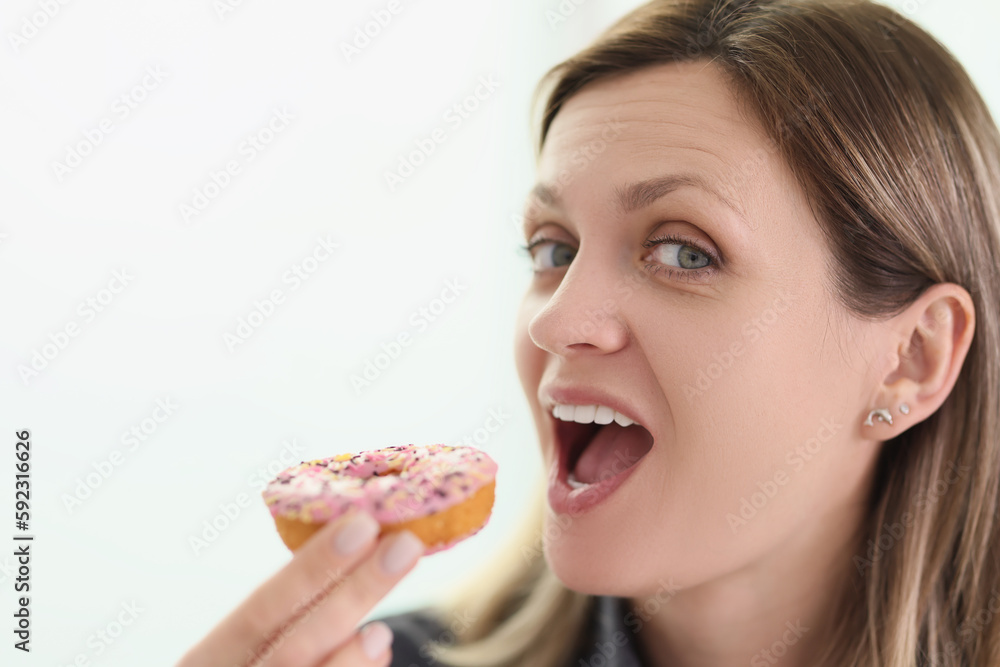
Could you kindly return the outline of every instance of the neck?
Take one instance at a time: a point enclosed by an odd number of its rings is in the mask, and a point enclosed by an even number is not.
[[[676,591],[665,605],[643,625],[639,638],[650,664],[659,667],[717,667],[721,665],[749,665],[753,667],[815,667],[815,660],[825,641],[824,631],[834,627],[837,619],[833,615],[845,582],[857,574],[852,561],[855,545],[855,530],[863,518],[863,507],[839,507],[835,513],[812,519],[797,528],[785,542],[752,563],[713,580]],[[642,609],[643,599],[632,599],[634,607]]]

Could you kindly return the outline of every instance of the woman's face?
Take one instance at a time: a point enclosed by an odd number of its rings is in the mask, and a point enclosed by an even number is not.
[[[852,318],[827,294],[828,252],[804,194],[772,143],[743,115],[718,69],[703,62],[659,66],[586,86],[566,103],[554,119],[538,165],[539,188],[529,198],[524,224],[536,271],[519,312],[516,341],[517,369],[533,413],[549,481],[545,555],[557,575],[571,588],[597,594],[644,595],[667,581],[686,588],[788,553],[827,553],[845,544],[859,521],[877,447],[860,423],[872,406],[879,369],[871,364],[880,329]],[[626,417],[642,426],[577,424]],[[808,118],[787,118],[788,132]]]

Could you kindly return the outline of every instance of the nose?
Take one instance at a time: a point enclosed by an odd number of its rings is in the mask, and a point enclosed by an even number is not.
[[[608,260],[598,263],[597,257],[588,257],[582,248],[573,259],[557,288],[541,310],[536,313],[528,324],[528,334],[536,346],[550,353],[565,356],[584,354],[609,354],[621,349],[628,343],[629,333],[622,309],[624,299],[631,294],[631,290],[618,289],[625,284]]]

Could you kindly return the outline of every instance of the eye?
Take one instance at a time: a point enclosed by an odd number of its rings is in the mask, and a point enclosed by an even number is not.
[[[662,272],[672,278],[692,281],[704,279],[717,270],[719,260],[715,254],[703,248],[697,243],[678,236],[668,235],[645,241],[642,246],[652,249],[644,259],[648,262],[644,267],[655,275]]]
[[[681,239],[669,238],[652,240],[656,244],[650,255],[654,260],[672,266],[685,269],[699,269],[711,264],[712,258],[698,247],[685,242]]]
[[[544,238],[539,238],[521,248],[531,256],[534,271],[539,272],[561,267],[569,264],[575,256],[577,250],[566,243]]]

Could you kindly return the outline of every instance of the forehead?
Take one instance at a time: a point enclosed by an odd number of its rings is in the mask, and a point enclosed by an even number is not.
[[[538,163],[539,184],[562,196],[609,193],[617,184],[676,174],[691,175],[711,185],[717,192],[735,202],[757,200],[763,196],[762,186],[777,177],[784,167],[776,148],[752,117],[742,110],[722,71],[705,60],[654,66],[590,84],[567,100],[553,121]],[[545,200],[546,188],[536,190]]]

